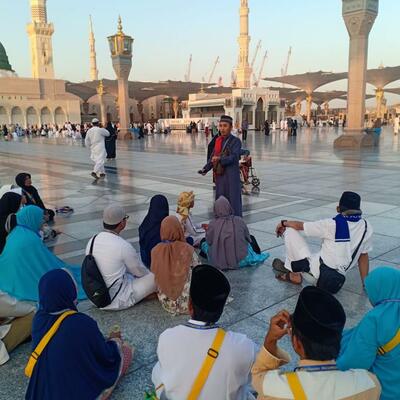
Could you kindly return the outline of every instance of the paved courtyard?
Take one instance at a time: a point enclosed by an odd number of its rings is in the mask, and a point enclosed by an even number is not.
[[[271,255],[264,265],[227,273],[232,286],[232,300],[226,309],[221,320],[223,327],[246,334],[258,344],[262,344],[270,316],[282,308],[293,310],[300,288],[279,282],[274,277],[271,267],[273,258],[284,254],[282,240],[274,236],[274,228],[281,219],[311,220],[334,216],[336,203],[343,190],[357,191],[363,198],[363,209],[374,229],[374,249],[371,255],[371,268],[381,265],[400,266],[400,145],[390,128],[384,130],[380,147],[363,151],[333,152],[332,142],[340,132],[332,128],[311,129],[303,129],[296,138],[288,138],[285,133],[275,133],[267,138],[257,132],[249,135],[248,144],[261,184],[260,192],[243,197],[245,219],[263,250],[268,251]],[[138,249],[138,227],[146,213],[150,198],[159,193],[166,195],[170,203],[171,212],[175,211],[177,195],[184,190],[194,190],[196,194],[195,218],[198,222],[208,221],[212,213],[213,193],[210,176],[202,177],[195,172],[204,164],[206,144],[204,136],[176,133],[168,136],[158,135],[139,140],[118,143],[118,159],[107,164],[107,179],[95,183],[89,175],[91,168],[88,152],[81,143],[58,139],[23,139],[19,142],[0,142],[0,185],[11,183],[18,172],[26,171],[32,173],[34,185],[38,187],[45,203],[53,208],[68,205],[75,209],[74,215],[57,218],[56,226],[64,233],[50,246],[54,253],[69,263],[80,265],[88,239],[101,228],[102,211],[107,204],[118,201],[124,205],[131,218],[124,236]],[[135,348],[134,363],[114,394],[115,399],[143,399],[143,392],[151,386],[151,371],[156,359],[157,338],[162,331],[185,321],[186,317],[173,317],[164,312],[156,300],[142,302],[129,310],[118,312],[99,311],[86,302],[80,303],[80,309],[95,318],[105,335],[115,323],[120,325],[124,336]],[[0,399],[23,399],[27,383],[23,372],[30,348],[27,344],[18,348],[9,362],[0,368]],[[354,325],[369,308],[368,301],[363,293],[357,269],[349,273],[344,287],[338,295],[347,312],[349,326]],[[318,241],[313,240],[312,249],[318,249]],[[289,341],[285,339],[284,348],[290,349]]]

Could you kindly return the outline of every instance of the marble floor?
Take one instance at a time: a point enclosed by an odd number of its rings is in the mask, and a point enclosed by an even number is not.
[[[400,145],[397,136],[393,136],[390,127],[383,130],[380,147],[361,151],[333,151],[332,142],[341,133],[333,128],[301,129],[297,138],[288,138],[286,133],[273,133],[269,138],[259,133],[250,133],[246,147],[250,149],[261,184],[260,191],[243,197],[245,219],[263,249],[272,255],[264,264],[257,267],[227,273],[232,286],[232,302],[227,306],[222,318],[222,325],[226,328],[245,333],[258,344],[262,343],[271,315],[283,308],[293,310],[300,289],[275,280],[271,268],[273,258],[284,254],[282,240],[274,236],[274,227],[283,217],[305,221],[334,216],[339,195],[345,190],[357,191],[363,198],[363,209],[374,229],[374,249],[371,254],[371,268],[381,265],[400,266]],[[49,248],[68,263],[81,264],[87,240],[101,228],[102,209],[111,202],[119,202],[124,205],[131,218],[123,236],[138,248],[138,227],[147,211],[150,198],[157,193],[163,193],[169,199],[171,212],[175,211],[177,195],[184,190],[195,190],[196,196],[195,219],[199,222],[209,220],[212,211],[213,193],[210,177],[201,177],[196,172],[205,162],[206,140],[202,134],[190,135],[178,132],[168,136],[156,135],[144,139],[118,143],[118,160],[107,163],[107,179],[95,183],[89,175],[91,167],[88,151],[81,143],[62,139],[22,139],[16,142],[0,142],[0,185],[11,183],[18,172],[29,171],[46,204],[52,208],[68,205],[75,209],[74,215],[58,217],[56,225],[63,233]],[[113,399],[142,399],[144,391],[150,387],[152,367],[156,359],[157,338],[162,331],[185,321],[185,317],[170,317],[154,299],[141,303],[129,310],[111,313],[97,310],[85,301],[79,308],[94,317],[105,334],[115,324],[121,325],[124,337],[136,348],[133,366],[116,390]],[[22,399],[27,385],[23,372],[30,347],[24,344],[13,355],[11,361],[0,368],[0,399]],[[357,270],[351,270],[338,297],[346,309],[348,326],[354,325],[369,308],[368,301],[363,293]],[[319,243],[313,239],[310,246],[316,250]],[[291,348],[286,338],[282,345],[287,349]]]

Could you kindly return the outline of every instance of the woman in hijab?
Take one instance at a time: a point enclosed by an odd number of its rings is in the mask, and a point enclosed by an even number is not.
[[[55,215],[54,211],[50,209],[46,209],[46,208],[39,194],[37,189],[32,185],[31,175],[28,173],[20,173],[16,176],[15,180],[18,186],[22,188],[23,194],[26,198],[28,205],[35,205],[39,207],[45,211],[45,217],[47,222],[53,221]]]
[[[32,371],[25,399],[58,400],[80,399],[84,400],[107,399],[119,380],[126,372],[132,360],[132,349],[117,336],[106,340],[103,336],[94,320],[85,314],[77,312],[77,290],[75,282],[69,273],[61,268],[46,273],[39,282],[39,309],[33,321],[32,336],[32,350],[35,350],[41,340],[61,315],[66,312],[73,311],[63,321],[40,355]]]
[[[109,136],[105,138],[105,146],[107,155],[107,159],[115,159],[116,157],[116,144],[117,134],[115,129],[112,123],[110,122],[111,121],[107,122],[106,128],[107,130],[110,134]]]
[[[10,233],[7,238],[6,244],[0,256],[0,289],[19,300],[25,300],[38,301],[37,285],[40,279],[47,271],[59,268],[66,268],[71,271],[76,279],[79,283],[79,299],[86,298],[80,284],[81,281],[80,266],[70,266],[66,264],[52,253],[45,245],[40,236],[39,231],[44,219],[44,214],[43,210],[36,206],[26,206],[16,213],[17,226]]]
[[[190,192],[184,192],[180,193],[177,203],[177,217],[180,221],[186,238],[191,238],[194,246],[198,246],[205,235],[205,229],[201,226],[194,223],[191,216],[191,210],[194,206],[195,195],[192,191]]]
[[[11,230],[15,227],[17,223],[15,214],[21,206],[22,200],[22,196],[14,192],[8,192],[3,195],[0,200],[0,255],[4,248],[6,241],[7,236]]]
[[[269,253],[263,253],[257,254],[253,249],[251,244],[254,240],[250,235],[247,225],[241,217],[234,216],[232,207],[229,202],[224,196],[220,196],[216,201],[214,205],[214,213],[215,217],[209,224],[206,234],[206,240],[202,243],[201,248],[202,252],[206,254],[208,259],[214,266],[224,270],[256,265],[263,262],[269,257]]]
[[[191,274],[191,268],[199,264],[199,261],[193,247],[186,242],[182,227],[176,216],[168,216],[162,221],[160,233],[161,237],[161,242],[154,247],[151,254],[151,269],[154,274],[157,287],[159,300],[164,309],[170,313],[175,315],[188,313],[188,305]]]
[[[400,271],[396,269],[387,267],[380,267],[371,272],[365,279],[365,289],[373,309],[368,312],[356,327],[344,332],[341,345],[341,352],[337,361],[337,365],[340,370],[357,369],[367,369],[376,375],[382,386],[381,400],[398,400],[400,392]]]
[[[139,228],[139,240],[141,257],[142,261],[147,268],[150,268],[151,264],[151,251],[157,244],[161,242],[160,233],[161,222],[169,215],[169,206],[167,198],[162,195],[156,195],[151,199],[148,213]]]

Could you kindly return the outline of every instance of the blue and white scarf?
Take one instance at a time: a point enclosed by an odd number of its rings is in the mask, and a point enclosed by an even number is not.
[[[333,219],[335,220],[336,226],[335,238],[335,242],[350,242],[350,232],[348,224],[349,220],[351,222],[357,222],[361,220],[362,215],[360,212],[359,214],[347,215],[339,214],[335,217]]]

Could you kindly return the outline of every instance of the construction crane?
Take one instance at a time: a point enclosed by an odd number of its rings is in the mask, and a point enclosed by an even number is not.
[[[251,65],[252,71],[254,67],[254,66],[258,53],[261,48],[261,44],[262,42],[263,41],[259,40],[256,47],[254,55],[252,60]]]
[[[265,57],[263,57],[259,71],[259,73],[257,78],[254,82],[254,86],[257,87],[258,87],[259,83],[261,79],[267,57],[268,52],[266,50],[264,56]]]
[[[219,62],[219,57],[218,55],[215,61],[211,72],[208,78],[208,79],[207,83],[210,84],[214,75],[216,67]]]
[[[185,80],[186,82],[190,82],[191,72],[192,59],[192,55],[191,53],[189,59],[188,64],[187,71],[185,75]]]
[[[290,45],[288,52],[286,61],[285,65],[281,68],[281,76],[285,76],[287,75],[289,63],[291,55],[292,49],[292,48]],[[282,86],[284,87],[284,83]]]

